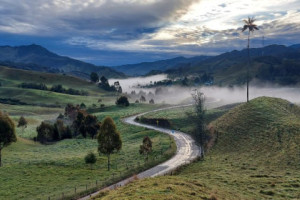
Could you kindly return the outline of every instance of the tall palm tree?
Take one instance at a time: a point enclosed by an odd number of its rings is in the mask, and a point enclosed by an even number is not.
[[[247,20],[243,20],[245,23],[244,27],[242,28],[242,32],[245,32],[243,31],[248,30],[248,46],[247,44],[248,52],[248,58],[247,75],[247,102],[249,102],[249,73],[250,57],[250,33],[252,33],[256,30],[259,30],[257,26],[253,23],[257,20],[253,18],[255,17],[250,18],[249,16]]]

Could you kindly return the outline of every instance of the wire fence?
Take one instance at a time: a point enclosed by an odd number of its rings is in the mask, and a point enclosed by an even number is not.
[[[120,181],[132,176],[136,174],[152,167],[160,163],[166,159],[169,155],[162,152],[161,150],[160,154],[153,156],[149,157],[149,161],[138,161],[132,164],[122,163],[114,163],[111,165],[111,169],[109,177],[105,176],[105,180],[101,180],[97,179],[85,182],[72,187],[64,188],[61,189],[62,193],[50,194],[45,194],[45,196],[39,199],[44,200],[68,200],[77,199],[83,196],[86,196],[90,194],[106,187],[114,184]],[[107,168],[106,164],[98,165],[94,170],[103,168]]]

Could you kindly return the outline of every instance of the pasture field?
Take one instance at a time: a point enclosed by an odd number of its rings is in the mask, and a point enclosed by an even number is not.
[[[85,192],[92,191],[139,172],[164,161],[171,157],[176,152],[176,146],[173,140],[168,136],[155,131],[123,124],[120,118],[130,115],[160,107],[162,105],[138,104],[132,104],[128,107],[120,107],[115,105],[116,93],[106,92],[100,89],[95,85],[79,79],[62,75],[47,74],[4,68],[0,67],[0,79],[2,84],[0,91],[1,98],[9,98],[18,99],[28,105],[13,105],[0,103],[0,110],[9,114],[16,124],[21,115],[29,121],[26,129],[16,128],[18,141],[2,150],[3,167],[0,168],[0,199],[53,199],[70,198]],[[64,108],[67,103],[80,104],[86,104],[88,112],[96,116],[101,122],[106,116],[110,116],[114,119],[123,141],[122,151],[111,156],[112,167],[111,171],[107,172],[107,158],[97,153],[98,140],[86,139],[67,139],[48,145],[43,145],[32,140],[37,135],[36,128],[43,120],[54,120],[60,113],[64,114]],[[89,96],[71,95],[39,90],[18,88],[19,83],[27,81],[52,85],[52,83],[61,84],[65,87],[69,87],[88,91]],[[143,139],[147,134],[153,142],[153,151],[148,162],[138,152]],[[90,166],[85,164],[84,157],[89,151],[98,154],[96,165]],[[99,106],[104,103],[104,107]]]

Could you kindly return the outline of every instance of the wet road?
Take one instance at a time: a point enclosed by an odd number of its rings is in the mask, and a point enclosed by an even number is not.
[[[155,110],[128,117],[123,119],[123,122],[132,125],[143,127],[161,132],[172,136],[176,142],[177,150],[174,156],[170,159],[164,162],[145,171],[138,174],[137,177],[140,179],[151,177],[159,176],[167,174],[171,172],[182,165],[187,164],[191,162],[195,159],[200,156],[200,148],[195,142],[188,134],[178,131],[172,131],[172,130],[149,125],[142,124],[134,121],[136,117],[144,115],[152,112],[156,112],[169,109],[184,107],[191,106],[190,104],[186,105],[174,106]],[[90,195],[80,199],[81,200],[86,200],[97,195],[100,191],[110,189],[114,189],[121,186],[125,185],[134,179],[134,177],[130,177],[117,183],[110,186],[101,190]]]

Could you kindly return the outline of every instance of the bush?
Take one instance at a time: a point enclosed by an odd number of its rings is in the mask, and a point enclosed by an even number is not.
[[[149,104],[155,104],[154,99],[151,99],[149,102]]]
[[[171,126],[171,124],[169,120],[164,118],[148,118],[142,117],[138,119],[136,117],[136,120],[141,122],[142,123],[158,126],[166,128],[170,128]]]
[[[60,140],[59,139],[59,134],[57,130],[53,125],[43,122],[42,122],[40,126],[38,126],[36,130],[37,130],[37,141],[41,142],[42,143],[52,142]]]
[[[118,98],[116,102],[116,105],[127,106],[129,106],[129,102],[127,97],[126,96],[122,96]]]
[[[91,165],[95,164],[97,160],[96,155],[92,152],[91,152],[87,154],[84,159],[86,164],[90,164]]]

